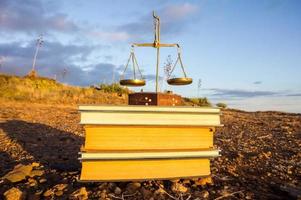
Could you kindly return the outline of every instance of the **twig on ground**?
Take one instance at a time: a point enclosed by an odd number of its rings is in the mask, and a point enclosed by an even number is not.
[[[221,196],[214,199],[215,200],[219,200],[229,196],[233,196],[234,194],[241,193],[244,191],[242,190],[240,191],[239,191],[227,194]]]
[[[164,193],[165,193],[171,198],[175,200],[179,200],[179,198],[177,198],[168,193],[162,186],[155,181],[153,181],[156,185],[162,189]]]
[[[126,195],[127,194],[122,194],[121,197],[116,196],[112,194],[109,194],[110,197],[117,199],[126,200],[123,198],[127,197],[134,196],[139,192],[136,191],[135,193]]]
[[[123,196],[119,197],[116,196],[112,194],[107,195],[111,197],[112,197],[112,198],[124,200]]]
[[[233,180],[233,179],[227,176],[225,176],[223,177],[212,174],[211,176],[223,181],[228,181]]]
[[[269,134],[270,135],[267,135],[256,137],[260,139],[271,137],[273,136]]]

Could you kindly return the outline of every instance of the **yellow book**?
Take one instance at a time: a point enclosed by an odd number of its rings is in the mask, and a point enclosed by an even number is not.
[[[84,146],[86,150],[161,150],[184,149],[192,149],[213,148],[213,134],[214,128],[204,127],[177,127],[173,126],[169,127],[155,126],[116,126],[86,125],[85,128],[86,133],[85,138],[85,144]]]
[[[108,125],[139,125],[148,126],[152,125],[154,126],[158,125],[165,126],[207,126],[220,126],[220,110],[217,108],[184,107],[178,107],[136,106],[80,106],[79,109],[81,113],[81,124]]]
[[[210,164],[209,159],[160,159],[156,160],[125,160],[103,161],[82,161],[82,171],[80,179],[82,181],[119,181],[136,180],[159,179],[171,179],[180,178],[197,177],[206,176],[210,175]]]

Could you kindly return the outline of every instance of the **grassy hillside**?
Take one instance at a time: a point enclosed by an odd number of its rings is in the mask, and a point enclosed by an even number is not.
[[[56,82],[55,80],[41,77],[37,78],[27,77],[22,77],[0,74],[0,99],[4,100],[27,101],[33,102],[52,103],[59,103],[78,104],[93,103],[116,104],[125,104],[127,101],[127,94],[128,90],[124,89],[117,85],[101,85],[98,90],[94,88],[85,87],[81,87],[71,86]]]

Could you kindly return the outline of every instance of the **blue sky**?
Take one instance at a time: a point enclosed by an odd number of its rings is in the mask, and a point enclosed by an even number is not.
[[[180,1],[115,1],[83,0],[73,1],[1,0],[0,5],[0,52],[1,72],[22,75],[26,74],[31,68],[34,51],[35,41],[39,34],[43,34],[45,42],[38,55],[37,68],[40,75],[51,77],[56,76],[60,81],[76,85],[89,85],[103,82],[110,83],[114,76],[117,81],[129,55],[131,42],[153,42],[153,23],[151,14],[154,9],[161,18],[161,42],[176,42],[182,46],[182,58],[188,75],[194,79],[194,83],[188,86],[178,87],[170,87],[162,80],[160,84],[161,91],[168,89],[185,96],[196,97],[198,93],[197,80],[202,79],[202,84],[199,96],[207,96],[213,102],[225,102],[231,107],[249,110],[278,110],[292,112],[301,112],[301,2],[289,0],[257,0],[250,1],[240,0]],[[144,76],[148,78],[144,91],[154,91],[155,57],[155,48],[137,48],[135,52]],[[160,75],[164,76],[163,67],[169,54],[175,62],[176,49],[161,49],[161,56]],[[63,80],[62,73],[67,68],[67,75]]]

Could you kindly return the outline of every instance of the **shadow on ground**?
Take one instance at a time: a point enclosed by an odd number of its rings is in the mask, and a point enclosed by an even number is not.
[[[30,123],[25,121],[17,120],[12,120],[0,123],[0,127],[6,134],[6,135],[23,147],[25,151],[34,157],[34,161],[42,163],[45,167],[49,167],[55,169],[67,171],[79,170],[80,164],[78,160],[78,154],[80,147],[83,142],[83,138],[75,135],[69,132],[63,131],[44,124],[36,123]],[[2,158],[2,152],[1,155]]]

